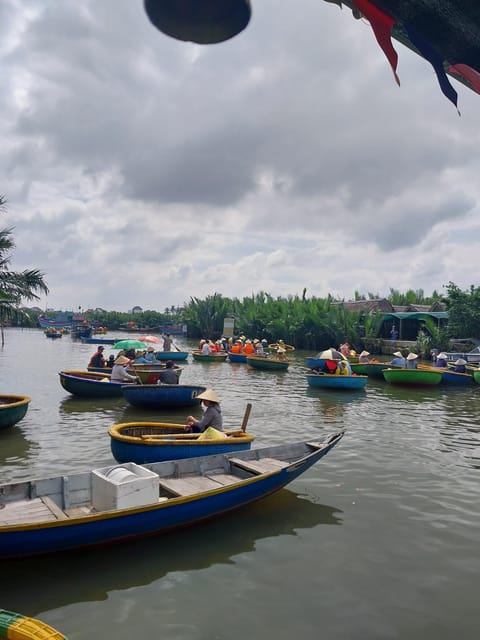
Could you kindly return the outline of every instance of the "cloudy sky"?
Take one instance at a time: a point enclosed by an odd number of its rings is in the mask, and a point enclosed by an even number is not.
[[[51,293],[39,305],[63,309],[96,307],[125,311],[136,305],[156,311],[215,293],[240,298],[262,290],[276,296],[302,294],[352,299],[354,292],[388,294],[390,289],[422,288],[428,294],[452,281],[462,288],[476,283],[480,265],[479,203],[480,181],[480,97],[455,81],[462,117],[440,91],[431,65],[398,43],[400,88],[366,21],[354,20],[350,10],[319,0],[254,0],[251,25],[234,39],[210,47],[184,43],[160,34],[148,21],[141,0],[2,0],[0,7],[0,56],[2,84],[0,95],[0,192],[8,198],[8,209],[0,225],[15,227],[14,269],[37,268],[43,271]]]

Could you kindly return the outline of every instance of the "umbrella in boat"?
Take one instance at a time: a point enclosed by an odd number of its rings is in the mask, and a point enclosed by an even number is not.
[[[342,353],[337,350],[333,348],[329,348],[329,349],[323,351],[316,356],[318,359],[333,360],[344,360],[345,358],[342,354]]]
[[[142,349],[146,349],[147,345],[143,342],[138,340],[132,339],[125,339],[119,341],[112,345],[111,349],[119,350]]]
[[[161,341],[158,337],[151,335],[146,335],[145,336],[141,336],[140,335],[139,340],[146,343],[148,342],[153,343],[160,343]]]

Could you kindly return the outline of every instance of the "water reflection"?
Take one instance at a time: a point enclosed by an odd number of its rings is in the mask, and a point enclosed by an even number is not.
[[[25,611],[25,601],[31,604],[28,615],[35,615],[40,612],[79,602],[106,600],[109,592],[145,585],[162,578],[171,572],[199,570],[218,564],[231,564],[235,555],[253,552],[259,539],[286,535],[295,537],[298,531],[322,525],[340,525],[342,511],[333,507],[313,503],[298,493],[285,489],[236,513],[225,516],[217,520],[173,533],[109,547],[73,553],[56,554],[54,562],[48,557],[2,562],[2,582],[8,585],[8,592],[3,595],[2,606],[8,609]]]
[[[121,408],[126,404],[124,398],[98,398],[94,399],[86,398],[82,398],[74,396],[70,396],[60,401],[59,406],[59,412],[67,414],[75,413],[79,413],[83,414],[98,410],[105,411],[111,409],[116,409]]]
[[[28,457],[32,444],[25,436],[19,424],[18,424],[10,428],[2,430],[1,437],[0,460],[0,464],[4,464],[13,461]]]

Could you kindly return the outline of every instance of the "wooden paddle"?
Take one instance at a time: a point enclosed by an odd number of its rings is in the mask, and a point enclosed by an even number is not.
[[[251,403],[247,403],[245,412],[241,426],[241,430],[245,433],[246,428],[249,418],[252,406],[252,404]]]

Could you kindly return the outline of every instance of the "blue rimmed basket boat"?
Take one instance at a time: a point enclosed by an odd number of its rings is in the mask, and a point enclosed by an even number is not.
[[[341,390],[357,390],[365,388],[368,378],[367,376],[359,375],[340,375],[321,373],[314,373],[310,374],[307,374],[307,382],[310,387]]]
[[[203,439],[201,434],[185,433],[184,425],[167,423],[152,422],[120,423],[109,428],[112,456],[119,462],[134,462],[138,464],[218,454],[223,454],[250,449],[255,437],[241,430],[223,432],[226,436],[216,439]]]
[[[188,352],[182,351],[156,351],[155,354],[155,358],[160,361],[173,360],[188,360]]]
[[[135,384],[131,385],[126,385],[122,388],[124,397],[131,405],[142,408],[152,408],[150,409],[200,405],[201,401],[197,399],[198,395],[208,387],[197,385],[163,384]]]

